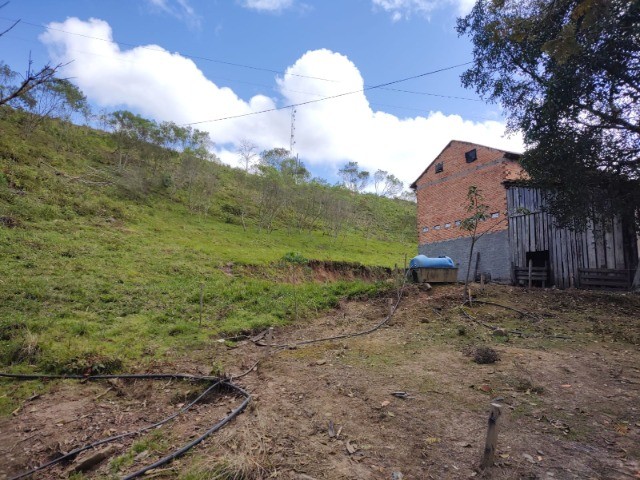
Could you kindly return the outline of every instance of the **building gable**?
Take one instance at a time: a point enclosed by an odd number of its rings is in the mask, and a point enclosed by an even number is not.
[[[473,143],[456,140],[452,140],[447,145],[426,168],[418,178],[409,187],[415,189],[421,188],[426,183],[448,179],[453,176],[459,176],[463,172],[472,172],[501,162],[505,162],[517,160],[521,154],[497,149]]]

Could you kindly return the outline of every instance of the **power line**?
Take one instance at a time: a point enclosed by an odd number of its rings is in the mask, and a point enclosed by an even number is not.
[[[187,123],[183,125],[195,125],[239,118],[282,110],[324,101],[375,89],[430,96],[471,101],[482,101],[473,98],[414,91],[387,87],[391,85],[415,79],[467,65],[473,63],[469,61],[464,63],[381,84],[373,85],[364,84],[364,88],[307,101],[269,109],[213,119]],[[107,39],[69,31],[27,21],[22,20],[19,22],[30,26],[77,36],[132,48],[138,48],[160,53],[168,53],[166,49],[160,49]],[[339,81],[324,78],[293,73],[213,59],[207,57],[175,52],[184,57],[255,70],[285,75],[290,75],[310,79],[338,83]],[[299,93],[318,96],[319,94],[297,91]],[[90,52],[78,52],[87,55],[98,55]],[[16,21],[5,17],[0,17],[0,19],[8,21]],[[230,80],[248,84],[253,84],[248,82],[237,80]],[[254,85],[272,88],[268,86],[253,83]]]
[[[306,105],[342,97],[375,89],[379,89],[391,85],[419,78],[431,75],[470,64],[471,62],[464,63],[442,68],[397,80],[392,81],[351,91],[307,101],[263,110],[213,119],[182,124],[186,126],[195,125],[206,123],[211,123],[226,120],[245,117],[282,110],[290,108],[294,108]]]
[[[199,60],[258,71],[262,71],[282,75],[289,75],[297,77],[334,83],[342,83],[342,81],[320,77],[293,73],[284,71],[215,59],[176,51],[181,56],[192,59]],[[69,31],[27,21],[20,20],[20,23],[30,26],[47,30],[55,31],[67,34],[100,41],[126,47],[142,49],[158,53],[168,53],[168,50],[133,44]],[[376,85],[371,86],[364,84],[365,89],[377,89],[393,91],[404,93],[438,97],[441,98],[456,99],[470,101],[481,101],[483,100],[473,98],[408,90],[379,87]],[[6,17],[0,17],[0,19],[12,22],[17,22],[18,20],[11,19]],[[473,62],[469,62],[463,65],[465,65]],[[253,85],[264,86],[259,84]],[[85,51],[86,54],[91,54]]]
[[[181,52],[176,52],[182,56],[188,58],[237,67],[283,75],[288,74],[298,77],[336,83],[340,81],[318,77],[299,74],[289,73],[278,70],[237,63],[201,56],[189,54]],[[55,31],[67,34],[127,47],[132,48],[138,48],[151,51],[158,53],[167,53],[168,51],[164,49],[153,48],[148,46],[144,46],[98,37],[88,35],[56,28],[41,24],[20,20],[20,24],[22,24],[51,31]],[[17,20],[0,16],[0,19],[11,22],[15,22]]]
[[[478,99],[425,92],[415,91],[393,88],[381,88],[380,90],[392,91],[445,98],[473,101],[483,101]],[[267,88],[268,89],[274,89],[273,85],[242,80],[219,75],[207,75],[207,79],[216,79],[234,83]],[[429,109],[369,101],[369,105],[373,106],[393,108],[395,109],[427,113],[431,111]],[[122,63],[135,64],[135,61],[121,58],[113,58],[107,55],[98,54],[98,53],[69,48],[68,51],[73,52],[77,54],[103,58],[110,58]],[[322,95],[318,93],[292,89],[279,86],[278,92],[290,92],[322,98]],[[32,40],[9,33],[6,37],[27,43],[37,43]],[[474,120],[491,121],[499,121],[494,118],[465,115],[465,118]]]

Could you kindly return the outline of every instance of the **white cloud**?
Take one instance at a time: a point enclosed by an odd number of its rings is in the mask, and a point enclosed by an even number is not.
[[[283,97],[279,102],[264,95],[257,95],[247,100],[242,99],[230,88],[219,86],[206,78],[193,61],[154,45],[122,50],[114,43],[93,39],[88,37],[112,38],[111,28],[106,22],[96,19],[85,21],[70,17],[65,22],[49,24],[53,28],[40,36],[55,62],[75,61],[66,66],[64,74],[73,79],[93,103],[110,108],[126,108],[157,120],[172,120],[179,124],[248,113],[361,89],[364,83],[358,68],[345,56],[325,49],[309,51],[296,61],[275,84]],[[403,119],[372,108],[364,92],[298,107],[296,121],[296,151],[309,166],[336,171],[344,162],[353,160],[370,171],[381,169],[389,171],[407,183],[413,181],[451,139],[465,140],[515,151],[523,149],[521,137],[503,139],[504,124],[496,121],[474,122],[455,115],[445,115],[439,112]],[[289,147],[290,113],[288,109],[230,120],[199,124],[197,128],[209,131],[213,140],[218,144],[218,154],[226,163],[234,163],[233,145],[246,138],[261,148]],[[296,75],[340,79],[340,82],[319,81]],[[79,33],[84,36],[70,35],[63,31]]]
[[[432,11],[446,8],[455,7],[457,15],[463,15],[468,13],[472,8],[476,0],[371,0],[375,7],[380,8],[391,15],[392,21],[396,22],[402,19],[407,19],[411,16],[416,14],[428,17]]]
[[[356,94],[299,107],[296,118],[296,146],[301,155],[311,164],[330,161],[337,164],[346,160],[353,160],[373,171],[380,169],[390,171],[406,182],[411,182],[451,139],[464,140],[511,150],[522,150],[522,142],[520,137],[508,139],[503,137],[505,127],[503,123],[492,121],[478,123],[466,120],[457,115],[445,115],[439,112],[431,112],[427,115],[404,119],[372,108],[363,92]],[[283,95],[291,104],[310,100],[310,96],[296,92],[310,92],[325,97],[362,88],[364,82],[356,66],[346,56],[326,50],[314,50],[306,53],[287,71],[283,79],[277,80]],[[343,79],[341,83],[321,82],[290,74]]]
[[[244,7],[247,8],[259,11],[272,12],[278,12],[293,6],[295,0],[241,0],[240,4]]]
[[[149,4],[152,9],[171,15],[186,23],[190,28],[201,28],[201,18],[196,13],[192,6],[190,5],[188,0],[146,0],[147,4]]]

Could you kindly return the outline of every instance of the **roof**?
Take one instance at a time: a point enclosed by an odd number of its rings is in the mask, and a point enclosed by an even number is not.
[[[424,175],[435,162],[454,142],[469,145],[473,147],[479,147],[492,149],[503,153],[504,157],[510,160],[517,160],[521,157],[522,153],[513,152],[500,149],[493,147],[465,141],[457,140],[451,140],[441,151],[429,164],[425,169],[409,187],[412,189],[416,189],[418,180]]]

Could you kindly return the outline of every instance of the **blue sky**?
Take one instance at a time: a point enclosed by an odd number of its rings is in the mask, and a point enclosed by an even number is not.
[[[471,61],[471,46],[467,38],[457,38],[454,20],[472,6],[469,0],[157,0],[106,1],[13,0],[0,11],[0,30],[9,27],[11,18],[23,21],[0,40],[0,58],[17,71],[24,71],[30,51],[35,66],[49,62],[71,62],[62,72],[82,89],[96,109],[125,108],[154,119],[190,123],[255,112],[347,92]],[[521,149],[521,137],[503,138],[504,126],[498,107],[479,101],[474,92],[463,89],[458,78],[464,69],[460,67],[394,85],[389,89],[375,89],[296,108],[296,151],[314,173],[333,180],[338,167],[351,159],[372,172],[379,168],[391,172],[409,184],[451,139],[467,140],[514,150]],[[221,160],[233,164],[237,161],[236,145],[243,140],[256,144],[259,149],[290,145],[290,110],[280,111],[197,125],[210,132]]]

